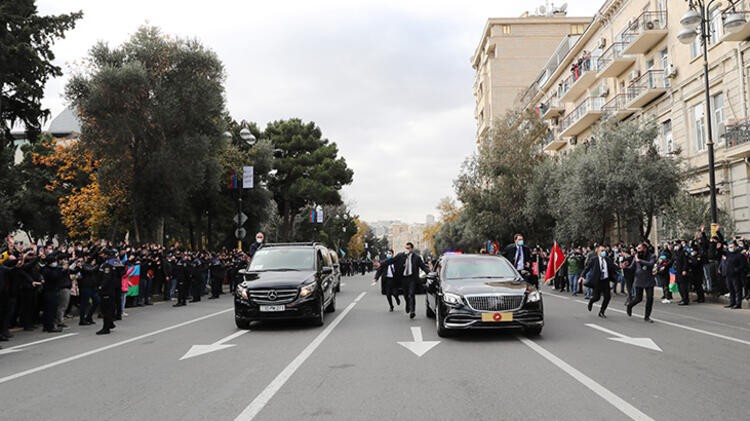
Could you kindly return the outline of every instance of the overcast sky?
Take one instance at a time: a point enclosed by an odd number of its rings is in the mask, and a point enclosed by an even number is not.
[[[225,65],[227,107],[234,119],[256,121],[263,127],[270,121],[295,117],[316,122],[329,140],[336,142],[354,173],[354,183],[343,190],[343,197],[367,221],[398,219],[407,222],[423,222],[443,196],[453,196],[452,183],[464,159],[473,152],[476,125],[473,116],[474,100],[472,90],[474,73],[469,62],[488,17],[513,17],[544,3],[540,0],[527,2],[504,0],[438,1],[383,0],[165,1],[39,0],[38,7],[42,15],[82,10],[85,15],[74,30],[54,46],[57,62],[67,75],[47,83],[44,105],[55,115],[64,108],[63,89],[72,63],[85,56],[95,41],[102,40],[114,46],[123,42],[143,24],[157,25],[167,34],[195,38],[216,52]],[[591,16],[599,9],[602,0],[570,0],[568,16]]]

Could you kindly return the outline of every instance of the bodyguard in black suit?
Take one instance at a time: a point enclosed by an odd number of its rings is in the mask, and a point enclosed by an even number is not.
[[[514,265],[515,268],[523,275],[527,282],[538,286],[538,278],[532,274],[532,258],[531,251],[528,247],[524,245],[524,237],[520,234],[516,234],[514,237],[514,242],[506,246],[503,250],[501,254]]]
[[[382,264],[376,271],[373,283],[374,284],[380,279],[382,283],[382,288],[385,293],[391,312],[394,308],[392,299],[395,298],[396,304],[400,306],[399,292],[398,294],[399,285],[396,276],[396,267],[394,264],[388,265]],[[388,250],[386,258],[391,260],[393,257],[393,250]]]
[[[601,246],[597,250],[597,255],[589,260],[581,276],[584,280],[590,273],[590,284],[594,287],[594,292],[588,304],[588,310],[591,311],[593,306],[603,295],[603,302],[599,313],[599,317],[606,318],[605,312],[611,298],[610,286],[610,282],[616,279],[617,268],[614,263],[607,255],[605,247]]]
[[[381,267],[383,266],[394,265],[396,276],[396,282],[400,283],[404,290],[406,310],[412,320],[415,316],[415,298],[416,290],[419,280],[419,270],[429,273],[430,269],[424,262],[421,257],[413,252],[414,246],[409,241],[406,245],[406,252],[399,254],[391,259],[387,259],[381,263]]]

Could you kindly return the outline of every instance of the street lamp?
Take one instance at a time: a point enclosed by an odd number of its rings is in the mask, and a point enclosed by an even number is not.
[[[690,10],[679,20],[684,29],[678,33],[677,38],[682,44],[690,44],[694,42],[696,37],[700,36],[702,47],[704,80],[706,125],[708,133],[708,139],[706,144],[708,151],[709,182],[711,215],[711,222],[715,224],[718,220],[716,192],[714,148],[713,133],[712,127],[708,59],[708,42],[712,32],[710,27],[711,23],[709,18],[712,11],[721,6],[721,2],[716,0],[707,1],[701,0],[687,0]],[[734,32],[746,23],[743,15],[733,13],[727,17],[724,26],[727,31]],[[738,0],[731,0],[729,6],[733,9]]]
[[[242,182],[242,178],[238,177],[237,187],[238,191],[237,195],[238,199],[237,228],[236,234],[238,242],[238,250],[242,251],[242,240],[245,236],[240,234],[242,234],[242,228],[243,222],[241,217],[242,215],[242,193],[243,189]],[[252,133],[246,125],[240,130],[239,135],[240,139],[244,141],[250,148],[256,143],[257,139]],[[227,131],[223,135],[230,140],[234,137],[231,132]]]

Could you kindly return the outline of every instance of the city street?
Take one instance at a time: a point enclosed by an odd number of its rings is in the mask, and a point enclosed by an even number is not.
[[[291,420],[306,419],[349,420],[388,419],[585,420],[651,419],[658,420],[713,419],[743,419],[747,416],[750,368],[740,362],[750,349],[750,310],[725,310],[720,304],[697,304],[684,307],[655,303],[654,324],[643,323],[641,304],[630,319],[625,315],[622,295],[614,297],[606,320],[588,312],[581,298],[544,291],[546,325],[541,336],[530,339],[514,333],[479,332],[438,339],[433,320],[424,317],[424,296],[417,296],[418,314],[412,321],[403,312],[403,305],[390,314],[378,287],[370,287],[371,275],[344,278],[335,313],[327,314],[325,326],[318,328],[299,323],[255,324],[248,332],[235,328],[230,295],[174,309],[168,302],[131,310],[110,336],[94,336],[96,326],[80,328],[77,324],[59,334],[20,332],[0,350],[0,404],[3,420],[88,420],[117,419],[202,420]]]

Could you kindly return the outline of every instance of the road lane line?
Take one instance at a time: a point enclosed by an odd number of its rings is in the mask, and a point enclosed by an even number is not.
[[[73,361],[111,349],[149,337],[201,321],[215,316],[235,310],[233,307],[228,309],[217,312],[181,323],[161,329],[145,334],[98,348],[46,364],[11,375],[0,378],[0,384],[10,381]]]
[[[253,420],[296,371],[312,354],[343,319],[364,296],[367,292],[362,292],[353,302],[349,304],[339,316],[335,319],[283,370],[235,419],[235,421],[248,421]]]
[[[598,395],[631,419],[639,421],[653,421],[653,419],[607,389],[603,386],[551,353],[536,343],[527,338],[516,336],[520,341],[546,359]]]
[[[9,350],[14,349],[18,349],[47,342],[64,338],[72,336],[78,335],[78,333],[69,333],[62,335],[58,336],[24,344],[19,345],[5,349]]]
[[[602,332],[607,333],[613,336],[615,336],[621,338],[627,338],[627,336],[594,324],[586,324],[586,326],[593,328]]]

